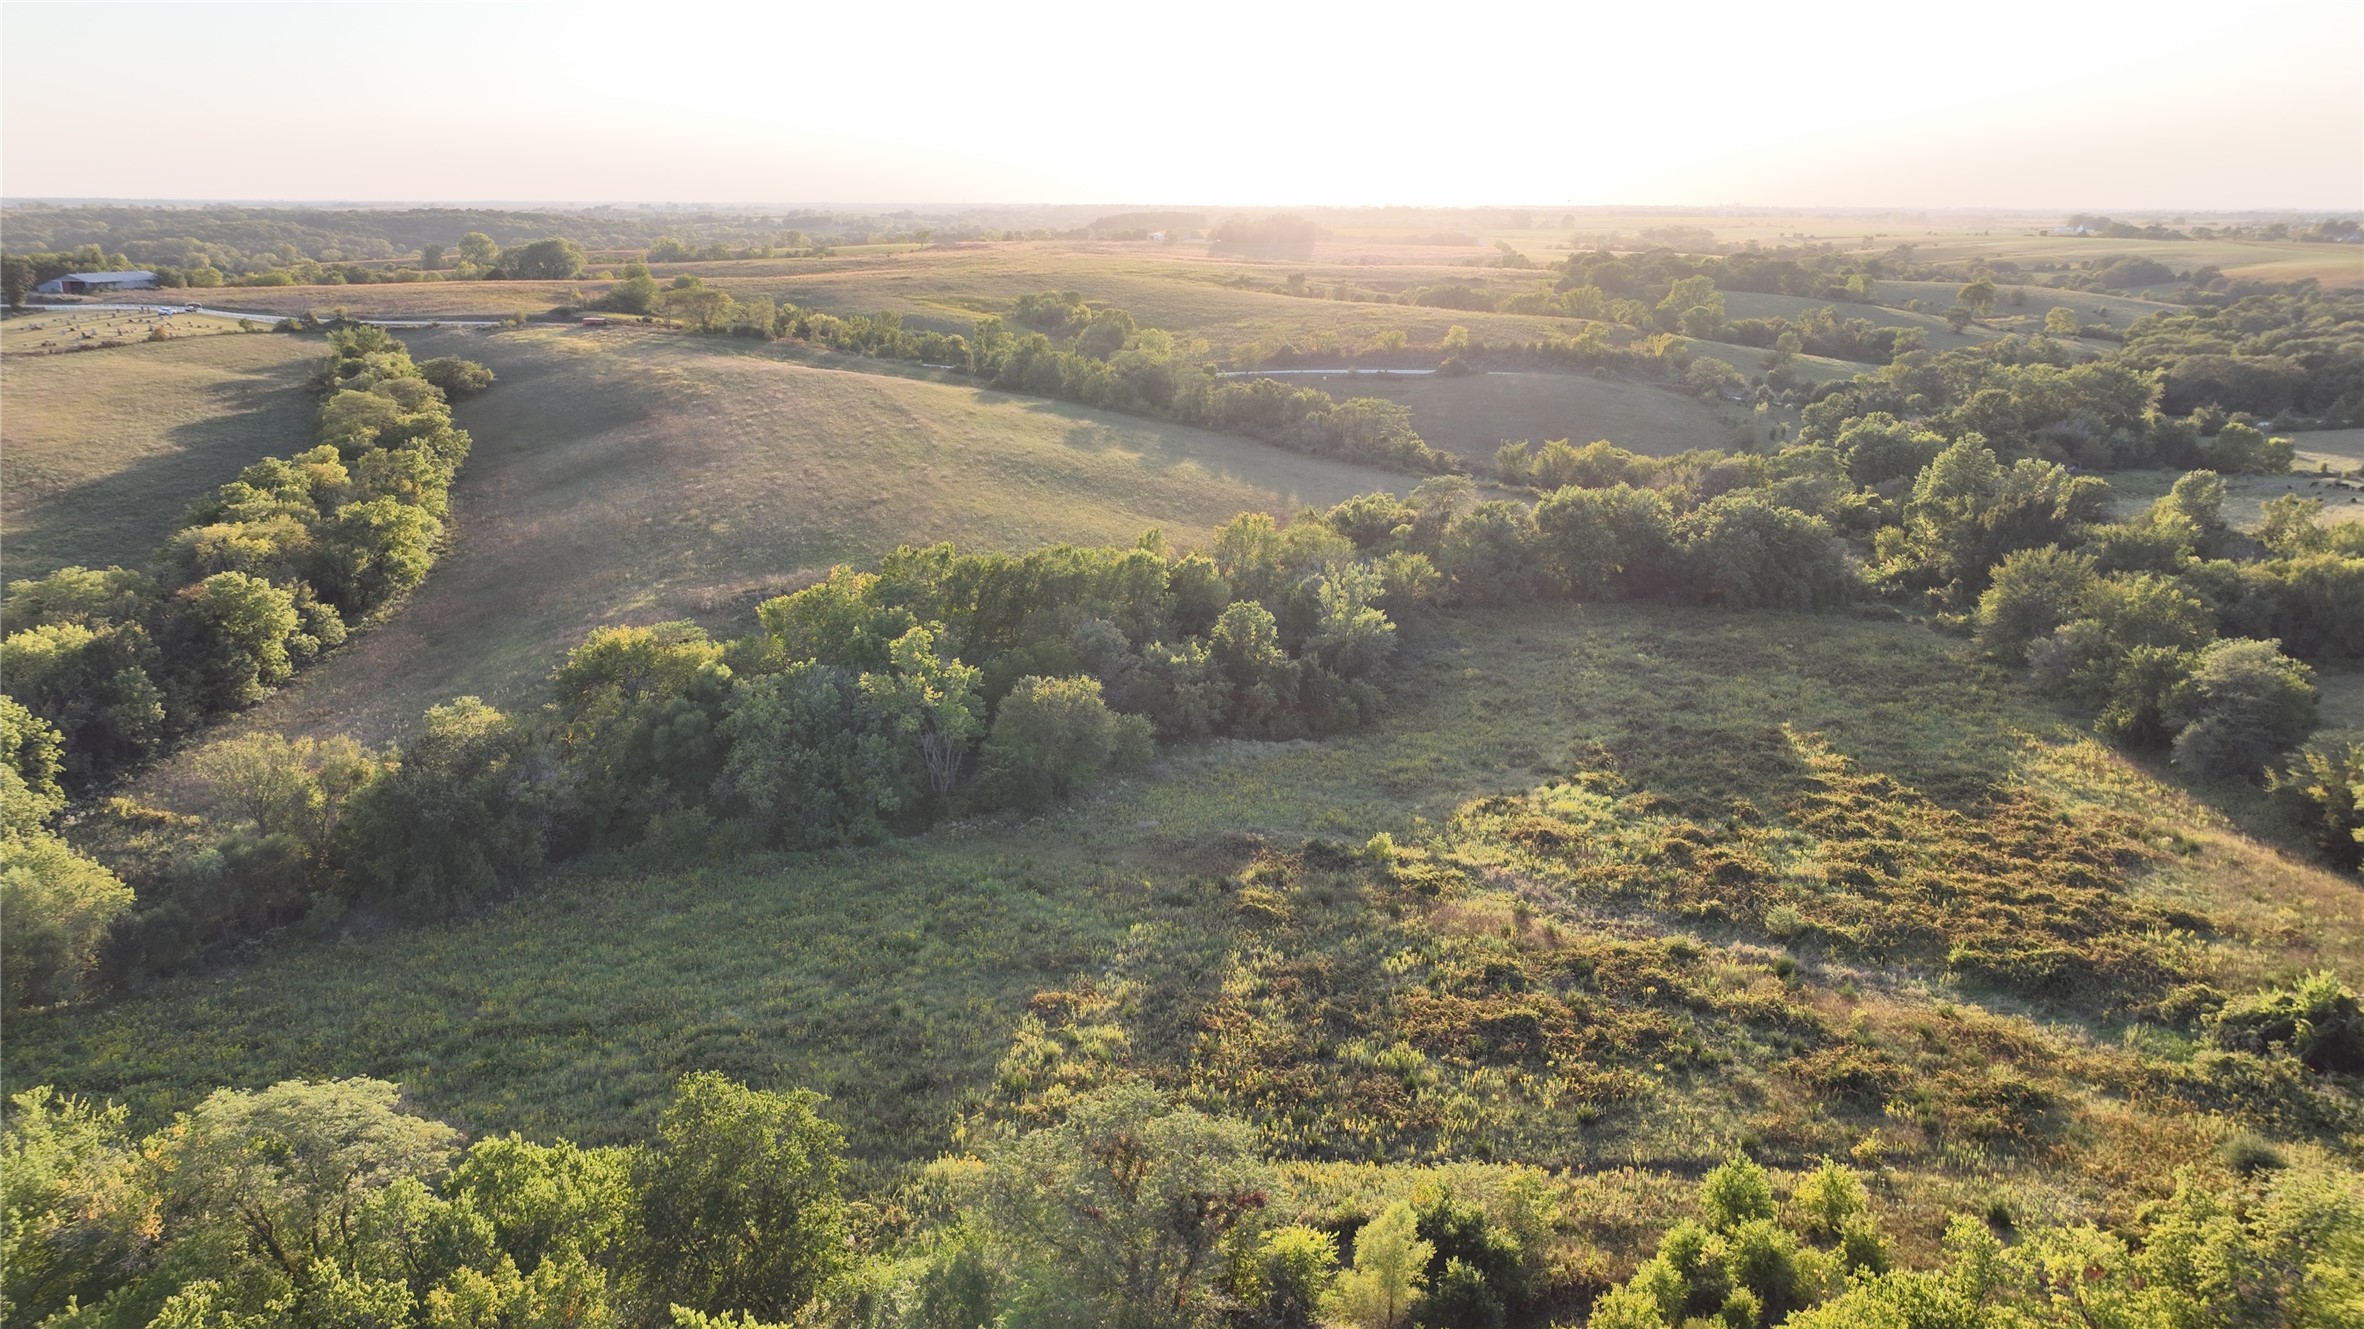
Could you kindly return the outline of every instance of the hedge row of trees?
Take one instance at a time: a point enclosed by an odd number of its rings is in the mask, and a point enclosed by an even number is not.
[[[740,301],[689,276],[662,290],[644,270],[630,270],[603,303],[626,312],[662,312],[706,333],[796,340],[854,354],[954,368],[1000,388],[1245,434],[1279,446],[1418,473],[1464,469],[1459,459],[1428,446],[1413,429],[1409,408],[1374,397],[1339,402],[1319,390],[1290,387],[1270,379],[1227,380],[1183,358],[1174,337],[1163,330],[1141,327],[1123,309],[1090,307],[1073,291],[1048,291],[1021,296],[1009,320],[983,318],[966,335],[907,329],[898,314],[843,316],[764,301]]]
[[[1245,1123],[1175,1105],[1137,1081],[1095,1091],[1028,1129],[992,1131],[967,1154],[938,1161],[912,1191],[910,1226],[861,1221],[844,1196],[844,1137],[808,1091],[773,1094],[704,1074],[687,1076],[645,1140],[604,1149],[461,1132],[403,1110],[395,1084],[361,1079],[219,1091],[144,1140],[130,1135],[124,1111],[36,1088],[17,1096],[0,1146],[8,1211],[0,1307],[13,1322],[107,1326],[308,1324],[657,1326],[752,1329],[795,1323],[962,1329],[981,1324],[1263,1329],[1485,1329],[1538,1323],[1555,1203],[1532,1183],[1471,1204],[1444,1190],[1306,1213]],[[1742,1155],[1713,1170],[1634,1276],[1592,1301],[1588,1328],[1923,1326],[1944,1329],[2346,1324],[2363,1290],[2354,1256],[2364,1241],[2364,1208],[2349,1175],[2264,1152],[2245,1155],[2230,1187],[2181,1176],[2172,1196],[2115,1227],[1954,1216],[1936,1269],[1903,1267],[1860,1174],[1830,1160],[1787,1186]]]
[[[344,637],[350,626],[417,584],[435,559],[448,513],[448,489],[471,443],[451,422],[446,399],[489,386],[491,374],[471,362],[446,358],[415,365],[401,344],[379,328],[359,327],[330,334],[331,357],[317,376],[319,445],[290,458],[265,458],[193,505],[146,571],[70,567],[40,579],[11,582],[0,619],[5,624],[11,695],[65,734],[67,786],[85,791],[152,756],[164,743],[226,712],[249,705]]]
[[[141,898],[101,956],[109,982],[166,970],[329,905],[432,916],[511,888],[551,859],[681,835],[799,848],[872,839],[962,811],[1041,808],[1145,759],[1156,741],[1314,736],[1365,723],[1378,707],[1401,616],[1436,607],[1615,597],[1741,608],[1830,609],[1878,595],[1923,605],[2097,716],[2097,728],[2128,743],[2158,745],[2202,775],[2254,780],[2314,727],[2314,692],[2306,662],[2364,657],[2364,546],[2297,498],[2277,504],[2254,551],[2223,522],[2221,479],[2195,472],[2139,520],[2105,521],[2106,484],[2031,457],[2007,466],[1975,436],[1953,443],[1890,419],[1862,419],[1831,445],[1649,459],[1605,444],[1507,448],[1497,466],[1537,485],[1535,501],[1481,501],[1466,476],[1432,477],[1405,499],[1373,493],[1281,523],[1250,513],[1221,528],[1205,553],[1177,558],[1152,536],[1136,549],[1049,549],[1018,557],[913,548],[761,607],[761,635],[719,643],[687,623],[601,631],[555,672],[549,706],[510,717],[468,698],[438,709],[399,754],[259,738],[217,748],[199,763],[207,819],[194,826],[123,808],[99,834]],[[2350,836],[2356,799],[2335,753],[2310,753],[2277,775],[2330,836]]]
[[[442,537],[449,486],[470,440],[450,424],[445,394],[481,389],[491,379],[481,367],[457,359],[415,365],[397,342],[375,328],[332,334],[333,355],[321,374],[320,445],[290,459],[264,459],[196,505],[147,572],[69,567],[42,579],[13,582],[0,610],[10,693],[0,704],[0,906],[9,921],[1,946],[11,1004],[54,1002],[78,994],[110,934],[132,919],[133,894],[113,872],[75,850],[49,829],[71,792],[88,793],[223,713],[251,704],[344,637],[348,627],[422,579]],[[231,881],[244,867],[233,858],[208,870]]]
[[[252,736],[205,747],[189,763],[195,815],[174,815],[117,801],[90,818],[83,832],[137,889],[138,903],[82,954],[99,984],[142,980],[271,930],[356,907],[398,916],[447,916],[514,887],[552,860],[690,834],[755,847],[809,848],[865,841],[965,812],[1039,809],[1149,759],[1156,744],[1214,735],[1289,739],[1357,727],[1376,713],[1396,646],[1396,627],[1380,603],[1417,605],[1437,580],[1425,559],[1369,560],[1328,527],[1249,514],[1225,528],[1207,554],[1172,556],[1153,535],[1133,549],[1053,547],[1022,556],[959,555],[947,547],[900,550],[875,574],[839,569],[824,583],[761,605],[757,635],[721,643],[689,623],[599,630],[554,671],[546,706],[510,716],[469,697],[435,708],[401,749],[371,753],[350,742]]]

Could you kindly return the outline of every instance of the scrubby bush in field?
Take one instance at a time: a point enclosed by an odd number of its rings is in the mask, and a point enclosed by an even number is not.
[[[2269,774],[2268,785],[2294,806],[2314,842],[2331,862],[2352,870],[2364,865],[2364,742],[2326,742],[2300,751],[2287,769]]]
[[[2242,1051],[2261,1052],[2280,1047],[2318,1071],[2364,1072],[2364,1012],[2355,993],[2328,971],[2306,975],[2291,986],[2264,990],[2227,1004],[2209,1020],[2209,1034],[2219,1045]]]

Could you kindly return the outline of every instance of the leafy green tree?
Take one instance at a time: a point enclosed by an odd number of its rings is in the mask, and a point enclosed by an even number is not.
[[[350,737],[289,739],[277,733],[254,733],[199,746],[188,758],[188,771],[198,803],[216,819],[230,823],[246,822],[265,835],[287,835],[302,843],[315,859],[326,854],[350,799],[380,773],[384,767]]]
[[[791,595],[764,601],[758,608],[758,617],[783,660],[807,660],[869,672],[888,670],[892,643],[920,624],[909,609],[899,605],[882,605],[875,600],[880,577],[841,566],[833,567],[827,580]]]
[[[0,298],[10,308],[20,308],[40,279],[32,261],[26,257],[16,255],[0,256]]]
[[[180,593],[178,621],[184,630],[166,649],[166,657],[201,712],[212,713],[232,710],[254,702],[291,675],[294,663],[289,648],[301,625],[292,594],[259,578],[235,571],[217,573]]]
[[[406,912],[433,915],[466,908],[519,881],[544,861],[552,799],[541,754],[524,728],[472,696],[427,711],[422,734],[401,748],[394,768],[356,793],[347,806],[335,849],[361,899]]]
[[[8,923],[0,932],[0,962],[10,1006],[49,1004],[79,996],[109,927],[132,907],[133,893],[114,873],[44,829],[0,835],[0,909]]]
[[[1762,1168],[1744,1155],[1736,1154],[1709,1172],[1701,1183],[1700,1198],[1703,1219],[1714,1231],[1727,1232],[1753,1221],[1773,1219],[1777,1211],[1769,1179]]]
[[[511,278],[530,280],[563,280],[580,276],[586,267],[586,257],[581,247],[571,240],[552,237],[505,249],[500,253],[500,267]]]
[[[631,1181],[639,1199],[640,1234],[633,1265],[651,1301],[711,1312],[736,1310],[764,1320],[787,1321],[848,1269],[847,1213],[842,1193],[844,1137],[839,1128],[819,1114],[820,1096],[804,1090],[780,1093],[755,1090],[708,1071],[684,1077],[655,1131],[631,1161]]]
[[[2176,764],[2207,773],[2254,780],[2259,779],[2268,760],[2302,740],[2316,722],[2317,697],[2309,667],[2280,653],[2277,642],[2230,639],[2217,641],[2202,649],[2189,673],[2170,696],[2164,709],[2168,723],[2178,730],[2173,750]]]
[[[2056,629],[2080,615],[2098,575],[2092,555],[2048,546],[2009,553],[1995,568],[1990,586],[1979,598],[1973,637],[1982,653],[2013,664],[2025,663],[2029,642],[2050,636]]]
[[[480,232],[469,232],[460,239],[455,247],[462,261],[476,268],[489,268],[499,261],[501,252],[499,246],[490,236]]]
[[[720,731],[728,752],[716,786],[730,807],[755,825],[769,841],[793,848],[845,844],[884,837],[894,816],[924,797],[921,772],[913,761],[897,715],[874,703],[852,670],[801,659],[781,672],[739,680]]]
[[[653,815],[702,804],[725,756],[719,730],[732,693],[732,670],[723,662],[724,648],[693,623],[677,621],[648,626],[595,629],[552,676],[554,739],[579,784],[577,812],[583,838],[592,843],[627,844],[636,840]]]
[[[489,1221],[502,1250],[524,1274],[535,1274],[546,1261],[577,1255],[603,1267],[615,1265],[635,1218],[629,1151],[621,1149],[587,1149],[562,1140],[544,1146],[511,1133],[475,1141],[452,1173],[445,1189],[450,1198],[468,1206]]]
[[[363,1217],[377,1193],[399,1181],[432,1182],[447,1170],[457,1149],[459,1133],[448,1126],[399,1111],[397,1085],[358,1078],[325,1082],[285,1081],[255,1092],[219,1089],[185,1115],[166,1138],[165,1205],[175,1219],[174,1243],[209,1249],[211,1271],[231,1283],[252,1277],[289,1300],[298,1322],[343,1302],[338,1285],[363,1255],[369,1232]]]
[[[2079,335],[2081,325],[2074,310],[2065,306],[2054,306],[2047,310],[2043,323],[2043,330],[2048,335],[2070,337]]]
[[[627,264],[620,270],[618,278],[608,289],[601,303],[603,307],[624,313],[651,314],[657,307],[661,292],[646,263],[636,260]]]
[[[1336,1279],[1340,1259],[1336,1239],[1323,1230],[1293,1223],[1263,1232],[1235,1278],[1235,1291],[1247,1308],[1249,1322],[1258,1329],[1316,1329],[1322,1300]]]
[[[994,1142],[985,1151],[977,1209],[996,1243],[1020,1269],[1022,1311],[1035,1323],[1133,1329],[1200,1324],[1218,1303],[1218,1254],[1226,1238],[1266,1204],[1266,1175],[1252,1129],[1245,1123],[1175,1107],[1150,1087],[1133,1081],[1075,1100],[1062,1122]]]
[[[984,728],[982,703],[978,693],[980,670],[938,652],[934,632],[916,626],[889,643],[890,672],[863,674],[860,685],[869,703],[893,718],[898,728],[916,746],[931,789],[941,798],[956,788],[971,745]]]
[[[1438,563],[1459,601],[1475,604],[1493,604],[1529,598],[1546,588],[1549,578],[1532,510],[1524,504],[1494,500],[1478,505],[1448,527],[1439,548]]]
[[[59,779],[62,768],[63,740],[58,730],[9,696],[0,693],[0,835],[27,835],[40,831],[65,806],[66,798]]]
[[[1397,1202],[1363,1225],[1355,1234],[1353,1266],[1337,1276],[1323,1302],[1324,1317],[1356,1329],[1400,1329],[1409,1324],[1428,1280],[1426,1269],[1435,1252],[1432,1244],[1419,1239],[1417,1216],[1411,1205]]]
[[[1754,493],[1723,494],[1678,521],[1675,533],[1696,573],[1698,591],[1708,600],[1735,608],[1817,609],[1844,601],[1855,584],[1838,543],[1822,520],[1766,501]]]
[[[142,1159],[127,1131],[127,1110],[119,1105],[103,1106],[41,1086],[12,1095],[0,1139],[0,1315],[12,1323],[43,1323],[74,1300],[95,1307],[143,1252],[159,1216],[157,1199]]]
[[[1002,801],[1019,806],[1038,806],[1064,797],[1097,781],[1104,773],[1140,765],[1152,754],[1153,737],[1150,722],[1143,717],[1112,712],[1105,704],[1098,678],[1022,678],[1001,702],[986,744],[986,785]]]
[[[2204,464],[2219,473],[2241,475],[2279,475],[2288,473],[2295,457],[2295,448],[2290,439],[2270,437],[2252,425],[2234,421],[2224,425],[2215,436],[2202,441],[2200,450]]]
[[[1997,292],[1995,285],[1991,280],[1980,277],[1960,287],[1955,295],[1957,305],[1970,311],[1975,317],[1983,319],[1992,316]]]

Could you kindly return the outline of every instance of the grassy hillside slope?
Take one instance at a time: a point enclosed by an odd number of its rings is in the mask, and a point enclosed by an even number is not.
[[[1282,382],[1318,388],[1336,398],[1379,397],[1409,406],[1416,429],[1427,442],[1483,465],[1501,442],[1512,440],[1608,439],[1630,450],[1656,455],[1732,445],[1732,425],[1690,393],[1646,384],[1567,373],[1492,372],[1464,377],[1381,378],[1343,373],[1332,375],[1291,375]]]
[[[6,480],[0,487],[0,522],[5,524],[4,578],[38,577],[67,564],[138,566],[175,526],[182,508],[262,456],[283,454],[310,445],[314,403],[300,388],[321,357],[318,340],[262,335],[221,335],[148,343],[66,356],[0,357],[0,451],[5,453]]]
[[[1404,476],[1309,458],[1246,440],[965,387],[794,363],[773,351],[655,332],[550,328],[498,333],[453,331],[412,336],[415,355],[466,354],[496,371],[498,386],[456,413],[478,444],[454,492],[458,539],[425,586],[394,616],[249,716],[248,725],[386,737],[430,705],[464,693],[503,703],[527,691],[590,629],[603,623],[742,617],[756,598],[804,583],[838,562],[871,560],[905,542],[956,541],[965,547],[1023,548],[1054,541],[1129,543],[1151,525],[1186,545],[1244,509],[1293,507],[1411,483]]]
[[[2159,1031],[2137,1036],[1910,963],[1866,964],[1808,931],[1766,937],[1714,907],[1671,911],[1563,891],[1382,901],[1303,882],[1276,898],[1245,869],[1314,835],[1357,846],[1374,831],[1476,858],[1493,891],[1535,892],[1528,865],[1477,829],[1491,806],[1465,800],[1609,774],[1650,798],[1620,814],[1746,828],[1813,786],[1791,734],[1815,736],[1861,771],[1891,778],[1939,817],[2031,797],[2125,837],[2134,900],[2217,918],[2190,956],[2229,985],[2364,958],[2364,923],[2351,886],[2247,837],[2227,818],[2064,727],[2015,685],[1966,671],[1957,646],[1905,623],[1598,606],[1469,617],[1427,636],[1392,713],[1375,730],[1320,743],[1207,745],[1176,751],[1129,785],[1025,825],[970,825],[864,851],[713,859],[709,834],[576,870],[478,918],[392,931],[351,916],[267,950],[252,964],[171,982],[111,1005],[12,1020],[6,1078],[122,1098],[149,1122],[217,1085],[359,1073],[401,1080],[423,1110],[469,1129],[620,1141],[646,1129],[675,1075],[696,1068],[827,1092],[859,1155],[887,1172],[947,1147],[956,1110],[989,1110],[1035,1072],[1113,1056],[1174,1085],[1225,1095],[1305,1075],[1322,1110],[1361,1054],[1341,1027],[1300,1055],[1272,1019],[1293,1019],[1269,968],[1316,944],[1325,991],[1356,1000],[1359,966],[1400,946],[1462,948],[1532,934],[1519,953],[1609,947],[1604,964],[1648,961],[1641,979],[1603,968],[1591,1027],[1620,1045],[1586,1054],[1600,1077],[1547,1102],[1525,1072],[1431,1046],[1383,1117],[1451,1093],[1475,1096],[1444,1113],[1529,1113],[1498,1136],[1498,1157],[1585,1169],[1607,1193],[1652,1195],[1750,1140],[1784,1158],[1874,1143],[1907,1229],[1973,1190],[2008,1185],[2032,1213],[2113,1201],[2213,1147],[2212,1134],[2122,1095],[2145,1074],[2176,1075]],[[1911,1092],[1923,1116],[1886,1121],[1845,1087],[1819,1107],[1812,1075],[1892,1077],[1917,1057],[1939,1078]],[[1194,1041],[1237,980],[1272,995],[1247,1027],[1282,1040],[1258,1047]],[[1091,992],[1125,992],[1115,1042],[1063,1024]],[[1779,1012],[1800,1003],[1843,1036],[1823,1053]],[[1423,1135],[1380,1130],[1372,1156],[1420,1156]],[[2044,1105],[1984,1126],[2004,1091]]]

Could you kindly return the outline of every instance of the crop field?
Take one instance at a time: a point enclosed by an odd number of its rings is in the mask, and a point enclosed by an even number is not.
[[[266,335],[195,336],[76,355],[8,355],[0,358],[0,390],[7,398],[0,433],[8,474],[0,516],[6,523],[5,578],[34,577],[68,564],[137,566],[169,534],[180,510],[264,455],[281,455],[310,446],[315,402],[300,387],[321,359],[318,340]]]
[[[773,350],[620,327],[430,332],[409,337],[415,355],[464,354],[494,369],[498,387],[456,412],[478,444],[454,492],[460,537],[430,580],[384,629],[367,634],[250,717],[263,727],[356,733],[376,741],[455,694],[514,700],[591,629],[604,623],[742,619],[758,597],[803,585],[836,563],[870,561],[906,542],[1012,549],[1059,541],[1126,544],[1154,525],[1185,546],[1242,510],[1293,508],[1412,483],[1401,475],[1315,459],[1246,440],[961,386],[798,363]]]
[[[995,1068],[1032,996],[1124,969],[1193,1006],[1240,939],[1236,871],[1263,851],[1317,835],[1356,845],[1373,832],[1475,853],[1456,813],[1472,796],[1518,793],[1581,770],[1608,770],[1691,816],[1721,818],[1741,800],[1772,808],[1806,788],[1781,726],[1812,734],[1863,769],[1888,774],[1943,806],[1977,807],[2003,788],[2034,790],[2066,807],[2133,812],[2174,851],[2146,856],[2136,895],[2218,911],[2217,963],[2234,976],[2364,956],[2364,926],[2351,888],[2246,835],[2227,817],[2068,729],[2016,685],[1963,671],[1957,648],[1911,624],[1617,607],[1473,616],[1417,637],[1413,671],[1383,726],[1326,742],[1189,746],[1098,798],[1026,824],[972,823],[871,850],[730,858],[686,841],[584,865],[480,916],[386,933],[359,916],[316,925],[248,964],[163,984],[98,1009],[19,1017],[5,1053],[9,1086],[42,1082],[123,1099],[148,1123],[217,1085],[360,1073],[400,1080],[421,1108],[469,1130],[616,1142],[644,1132],[673,1075],[694,1068],[825,1091],[871,1176],[882,1181],[947,1146],[953,1113],[990,1100]],[[1888,1191],[1908,1228],[1966,1184],[2011,1186],[2049,1206],[2128,1183],[2091,1174],[2157,1122],[2094,1087],[2123,1067],[2107,1038],[2031,1019],[2020,1003],[1907,969],[1868,970],[1835,957],[1813,957],[1799,993],[1874,1032],[1966,1020],[2027,1059],[2023,1067],[2103,1137],[2086,1156],[2088,1176],[2059,1175],[2036,1154],[1997,1154],[1960,1176],[1942,1153],[1896,1157]],[[1739,1091],[1663,1066],[1607,1126],[1555,1143],[1505,1144],[1509,1156],[1606,1172],[1598,1183],[1647,1192],[1714,1162],[1765,1122],[1766,1095],[1795,1093],[1750,1063]],[[1712,924],[1672,923],[1735,974],[1765,958]],[[1811,1112],[1777,1150],[1843,1147],[1851,1128]],[[1568,915],[1579,936],[1625,937],[1635,920],[1616,911]],[[1450,931],[1494,917],[1473,904],[1429,921]],[[2295,900],[2319,922],[2302,941],[2282,923]],[[2181,1157],[2207,1143],[2172,1133],[2141,1136]]]

